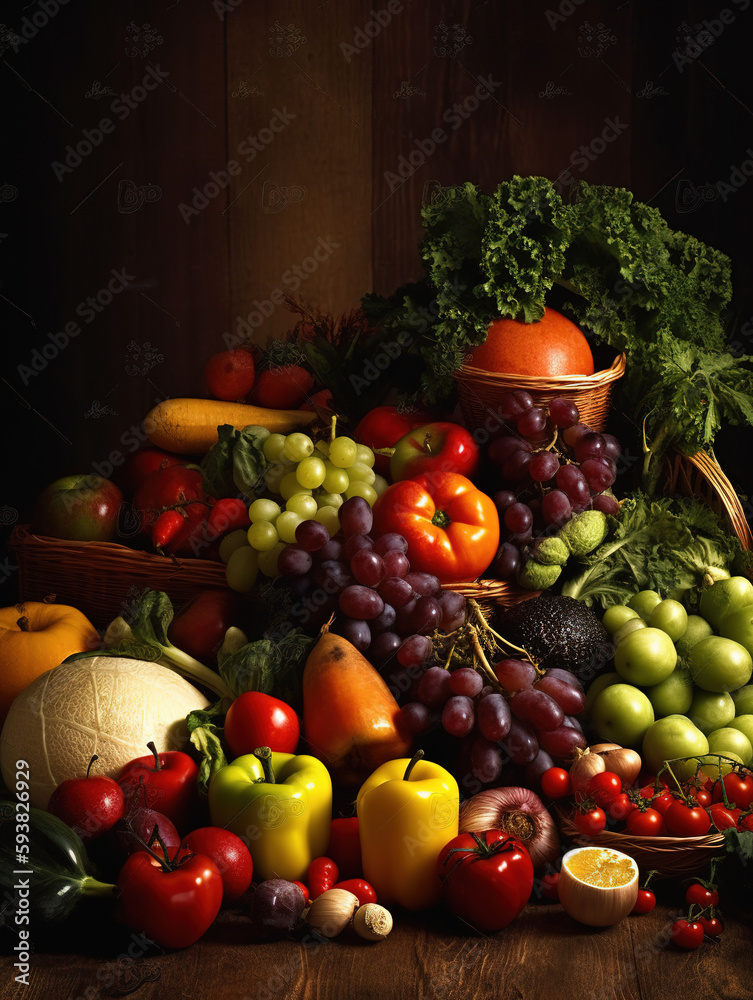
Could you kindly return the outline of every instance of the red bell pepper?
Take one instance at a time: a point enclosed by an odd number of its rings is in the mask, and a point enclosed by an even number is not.
[[[376,501],[373,508],[374,535],[395,532],[406,538],[411,569],[436,575],[443,584],[473,581],[490,565],[497,551],[500,533],[498,512],[491,498],[477,489],[470,480],[460,474],[440,472],[398,482],[390,486]]]

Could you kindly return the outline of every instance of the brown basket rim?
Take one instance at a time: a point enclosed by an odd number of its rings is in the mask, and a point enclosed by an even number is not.
[[[675,492],[683,461],[688,462],[696,468],[711,486],[725,511],[733,529],[745,551],[753,548],[753,533],[746,517],[737,492],[714,456],[702,449],[690,455],[676,450],[673,457],[668,461],[669,473],[667,484],[668,491]]]
[[[539,391],[549,389],[555,390],[562,387],[573,389],[577,387],[592,389],[610,384],[623,376],[627,366],[627,358],[625,352],[616,355],[610,366],[591,375],[566,375],[550,377],[518,375],[514,373],[498,373],[475,367],[464,363],[452,374],[459,382],[467,381],[486,382],[492,385],[513,382],[519,389]]]

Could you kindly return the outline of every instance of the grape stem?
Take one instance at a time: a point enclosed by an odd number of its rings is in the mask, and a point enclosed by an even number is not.
[[[518,652],[525,654],[526,657],[538,671],[538,666],[525,648],[516,645],[495,631],[488,623],[485,619],[476,600],[472,598],[468,598],[468,603],[471,607],[473,612],[474,621],[477,626],[480,622],[482,628],[500,642]]]

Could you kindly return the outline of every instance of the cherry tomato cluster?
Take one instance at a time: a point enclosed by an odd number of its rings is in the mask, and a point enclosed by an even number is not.
[[[688,906],[687,913],[676,918],[671,929],[672,942],[678,947],[685,950],[694,950],[702,944],[705,938],[716,939],[723,931],[723,924],[717,913],[720,898],[715,879],[716,862],[712,861],[710,876],[708,881],[697,877],[692,879],[685,892],[685,901]]]

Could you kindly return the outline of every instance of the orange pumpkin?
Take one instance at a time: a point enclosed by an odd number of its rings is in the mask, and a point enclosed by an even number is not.
[[[100,644],[100,637],[91,622],[74,607],[42,602],[27,602],[0,609],[0,726],[4,721],[11,704],[17,695],[41,674],[57,666],[71,654],[95,650]]]

